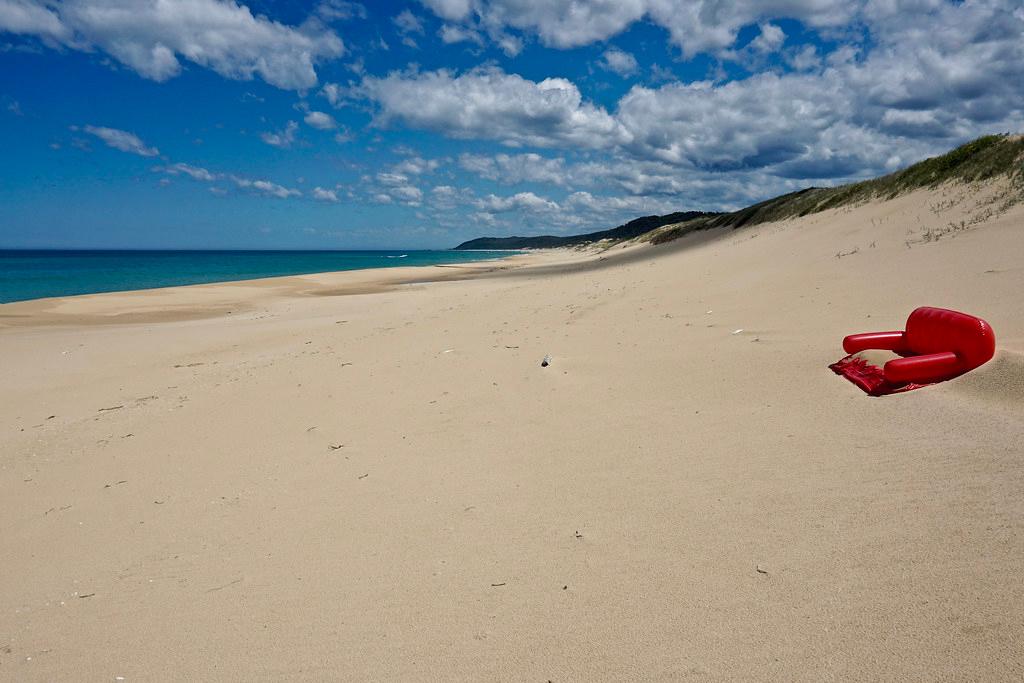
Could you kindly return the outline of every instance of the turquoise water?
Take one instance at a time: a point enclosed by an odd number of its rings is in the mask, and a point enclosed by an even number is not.
[[[437,251],[417,250],[395,251],[105,251],[0,250],[0,303],[48,297],[131,290],[346,270],[456,263],[505,257],[516,252],[502,251]]]

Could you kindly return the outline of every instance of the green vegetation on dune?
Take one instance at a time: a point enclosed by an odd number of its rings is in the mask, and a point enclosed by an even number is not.
[[[1016,200],[1024,196],[1024,136],[1003,134],[982,137],[959,147],[944,155],[924,160],[905,169],[882,177],[831,188],[810,188],[777,197],[734,212],[699,218],[654,230],[646,237],[652,244],[663,244],[695,231],[722,227],[736,228],[803,216],[876,199],[891,199],[918,189],[935,187],[946,182],[979,182],[1003,176],[1011,178],[1016,189]]]

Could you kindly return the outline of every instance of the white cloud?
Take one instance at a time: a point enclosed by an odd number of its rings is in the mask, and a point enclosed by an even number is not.
[[[547,158],[535,153],[528,153],[512,155],[501,153],[491,156],[464,154],[459,157],[460,167],[486,179],[508,184],[518,184],[528,182],[565,186],[569,180],[564,160],[560,158]]]
[[[391,188],[389,191],[391,197],[399,201],[412,205],[419,205],[423,197],[422,191],[417,187],[410,185],[402,185]]]
[[[376,178],[379,183],[389,186],[397,186],[406,184],[408,181],[408,177],[403,174],[388,172],[382,172],[377,174]]]
[[[758,52],[765,53],[771,53],[776,51],[785,43],[786,36],[783,30],[779,27],[770,23],[764,23],[760,25],[760,33],[751,43],[751,47]]]
[[[146,157],[151,157],[159,155],[159,150],[154,147],[148,147],[136,134],[126,131],[112,128],[87,125],[82,130],[97,137],[110,147],[123,151]]]
[[[419,34],[424,34],[424,28],[421,20],[413,14],[410,10],[406,9],[392,19],[401,34],[406,34],[414,33]]]
[[[412,183],[406,174],[390,171],[384,171],[377,173],[373,178],[363,176],[363,180],[366,185],[370,195],[375,202],[388,204],[396,202],[410,206],[420,206],[424,197],[423,191]]]
[[[315,111],[310,111],[305,115],[304,120],[307,125],[320,130],[331,130],[335,128],[337,124],[331,116],[323,112]]]
[[[312,194],[313,198],[322,201],[331,202],[333,203],[339,201],[336,192],[332,190],[322,188],[318,186],[313,189]]]
[[[185,175],[199,182],[210,183],[222,180],[227,180],[234,183],[236,187],[260,195],[283,199],[303,196],[299,189],[289,188],[264,179],[253,179],[242,175],[213,172],[205,168],[184,163],[175,163],[167,166],[159,166],[152,168],[156,172],[160,172],[174,176]],[[329,202],[335,202],[339,201],[336,191],[316,186],[309,195],[312,199]],[[213,194],[222,195],[227,194],[225,189],[211,185],[210,190]],[[300,177],[297,182],[305,182]]]
[[[583,191],[572,192],[560,202],[528,191],[506,196],[490,194],[480,199],[469,199],[465,191],[460,192],[452,188],[446,188],[445,194],[474,209],[470,216],[474,220],[494,228],[521,233],[523,228],[555,234],[567,234],[573,232],[586,232],[610,228],[640,215],[663,214],[679,210],[678,200],[673,198],[647,197],[625,197],[601,195]],[[452,205],[439,205],[432,219],[444,225]]]
[[[252,13],[249,8],[230,0],[193,0],[141,2],[130,0],[0,0],[0,30],[36,36],[51,44],[88,51],[98,48],[146,78],[163,82],[181,72],[180,58],[210,69],[227,78],[245,80],[258,76],[272,85],[286,89],[307,89],[317,83],[315,63],[342,55],[345,47],[338,36],[315,20],[294,28]]]
[[[466,189],[461,190],[451,185],[440,185],[432,188],[429,199],[432,207],[442,211],[449,212],[453,209],[460,203],[465,201],[471,196],[471,192]]]
[[[627,77],[635,74],[638,70],[638,65],[637,61],[633,55],[618,48],[613,47],[605,50],[598,64],[606,70],[611,71],[623,77]]]
[[[255,191],[264,195],[284,199],[303,195],[299,190],[285,187],[267,180],[252,180],[244,177],[232,176],[232,179],[238,187]]]
[[[538,146],[579,145],[587,147],[606,147],[625,140],[626,132],[605,110],[583,101],[580,91],[572,82],[561,78],[550,78],[536,82],[493,68],[479,68],[457,76],[446,70],[423,73],[393,73],[384,78],[365,78],[359,88],[359,93],[380,105],[376,123],[383,125],[398,121],[413,127],[436,131],[456,138],[496,139],[510,145],[528,144]]]
[[[509,57],[514,57],[518,55],[523,48],[523,41],[519,37],[508,34],[500,33],[495,36],[495,40],[499,48]]]
[[[452,137],[491,140],[512,145],[612,152],[618,165],[643,163],[676,168],[675,174],[649,168],[615,177],[614,182],[638,192],[679,190],[693,174],[735,173],[763,169],[783,179],[843,179],[861,177],[893,168],[892,148],[901,148],[907,161],[941,151],[983,133],[1022,129],[1024,121],[1024,12],[1012,0],[986,0],[957,4],[942,0],[920,0],[911,13],[905,0],[880,1],[856,5],[871,35],[870,43],[842,45],[823,56],[811,45],[786,46],[786,36],[772,21],[761,21],[759,37],[743,50],[750,56],[780,50],[797,72],[770,70],[727,83],[672,81],[658,87],[635,85],[610,112],[583,99],[575,85],[561,78],[537,82],[490,67],[457,75],[447,71],[395,74],[365,81],[359,92],[379,104],[378,123],[398,122]],[[486,158],[462,157],[459,165],[486,178],[509,184],[534,180],[566,187],[580,181],[581,166],[559,169],[549,160],[517,171],[513,156]],[[787,10],[763,2],[760,13],[807,15],[808,7]]]
[[[267,144],[281,148],[288,148],[294,143],[298,126],[297,122],[293,121],[289,121],[284,129],[274,132],[267,132],[261,133],[261,139]]]
[[[482,211],[489,213],[501,213],[519,210],[532,212],[553,211],[558,211],[558,204],[548,199],[543,198],[531,192],[521,192],[510,196],[502,197],[491,194],[486,197],[476,201],[476,206]]]
[[[813,45],[806,45],[798,50],[787,55],[786,58],[787,63],[794,69],[798,71],[804,71],[815,70],[821,66],[821,59],[815,46]]]
[[[58,41],[65,41],[70,38],[72,32],[61,20],[57,13],[44,4],[30,0],[0,0],[0,30],[21,34],[35,35],[48,39]]]
[[[429,8],[440,17],[452,21],[459,21],[465,19],[470,12],[473,5],[471,0],[421,0],[422,4]]]
[[[347,21],[355,18],[364,19],[368,16],[365,6],[356,2],[350,2],[346,0],[325,0],[318,5],[315,13],[324,20],[329,22],[342,21]]]
[[[671,83],[657,89],[635,86],[619,102],[619,120],[634,134],[629,150],[637,157],[716,170],[728,170],[778,163],[799,155],[816,136],[846,113],[848,104],[837,89],[819,87],[819,82],[809,77],[782,77],[766,72],[744,81],[734,81],[718,87],[708,81],[689,84]]]
[[[187,175],[196,180],[206,182],[212,182],[220,178],[220,176],[212,173],[205,168],[193,166],[183,163],[176,163],[161,169],[172,175],[177,175],[182,174]]]
[[[496,40],[512,30],[535,36],[546,46],[567,49],[607,40],[626,30],[631,25],[645,19],[667,30],[673,43],[688,57],[703,52],[718,52],[732,47],[742,27],[770,18],[792,18],[812,27],[833,27],[845,25],[858,14],[865,0],[642,0],[597,0],[590,2],[575,0],[420,0],[435,13],[447,21],[481,26]]]
[[[437,159],[427,159],[417,156],[412,156],[400,162],[393,167],[394,172],[403,176],[412,175],[420,175],[434,171],[441,166],[441,161]]]
[[[340,108],[348,96],[348,89],[336,83],[326,83],[323,87],[320,94],[327,98],[328,102],[335,108]]]
[[[424,34],[424,28],[421,20],[409,10],[407,8],[392,19],[401,37],[401,42],[407,46],[416,49],[420,47],[412,36],[418,34]]]
[[[470,42],[480,46],[484,46],[484,40],[481,34],[472,28],[462,27],[450,24],[444,24],[438,32],[438,35],[444,44],[453,44],[463,42]]]

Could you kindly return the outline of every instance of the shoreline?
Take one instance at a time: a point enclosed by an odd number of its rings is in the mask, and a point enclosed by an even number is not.
[[[123,293],[205,285],[229,284],[273,279],[369,270],[387,270],[399,268],[424,267],[498,262],[521,255],[524,250],[474,250],[478,253],[490,253],[495,255],[488,258],[470,258],[448,262],[426,263],[403,265],[403,261],[409,254],[424,253],[462,253],[453,250],[217,250],[121,250],[111,249],[89,250],[72,250],[0,249],[0,254],[25,254],[45,256],[50,253],[64,255],[85,255],[103,257],[130,254],[140,254],[144,256],[192,254],[200,256],[237,255],[266,255],[275,256],[296,254],[317,255],[345,255],[384,254],[387,260],[372,266],[349,267],[338,269],[324,268],[312,270],[301,269],[296,272],[236,277],[224,272],[224,279],[203,280],[191,282],[170,283],[121,289],[108,289],[59,294],[6,301],[0,301],[0,306],[11,304],[34,302],[46,299],[63,299],[72,297]],[[126,264],[129,269],[137,264]]]
[[[343,296],[387,292],[406,286],[463,280],[501,272],[573,263],[588,260],[592,255],[586,252],[564,249],[521,251],[503,258],[417,266],[390,266],[267,277],[40,298],[0,304],[0,328],[67,324],[152,322],[205,318],[248,311],[257,300],[297,297]]]

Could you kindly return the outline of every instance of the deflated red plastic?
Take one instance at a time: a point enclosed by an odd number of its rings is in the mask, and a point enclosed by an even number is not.
[[[890,350],[904,357],[887,362],[883,368],[884,380],[895,385],[910,383],[928,383],[950,379],[982,365],[993,357],[995,350],[995,338],[993,330],[986,321],[971,315],[951,310],[932,307],[920,307],[913,311],[908,318],[905,331],[882,332],[851,335],[844,338],[843,347],[850,354],[870,349]]]

